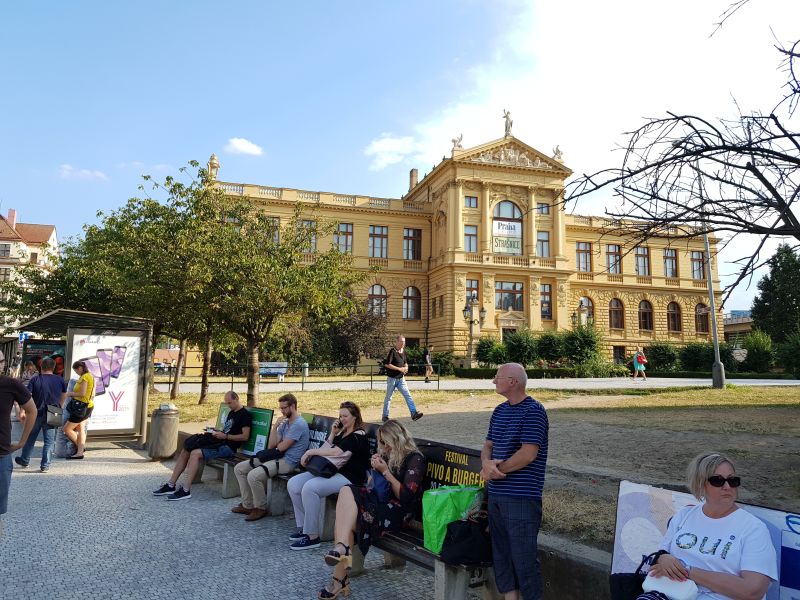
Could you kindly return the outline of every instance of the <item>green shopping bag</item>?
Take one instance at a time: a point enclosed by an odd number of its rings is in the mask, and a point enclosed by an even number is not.
[[[482,501],[481,493],[483,488],[476,486],[444,486],[427,490],[423,493],[422,504],[422,512],[424,539],[424,547],[438,555],[441,550],[448,524],[454,521],[462,519],[473,505]]]

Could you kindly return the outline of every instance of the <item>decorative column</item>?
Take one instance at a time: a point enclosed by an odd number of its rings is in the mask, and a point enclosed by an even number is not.
[[[554,202],[553,231],[555,239],[554,248],[556,257],[561,258],[565,258],[565,251],[564,247],[565,233],[564,204],[560,200],[563,191],[554,190],[555,201]]]
[[[540,291],[539,287],[540,283],[540,278],[537,276],[529,276],[529,282],[528,286],[529,300],[528,305],[529,309],[528,314],[528,327],[533,331],[540,331],[542,328],[540,298]]]
[[[462,214],[463,208],[463,180],[459,179],[456,181],[455,192],[455,202],[453,208],[454,225],[453,230],[454,239],[453,248],[457,251],[463,250],[463,218]]]
[[[491,253],[491,213],[490,206],[491,202],[490,193],[490,183],[484,182],[482,187],[481,210],[480,241],[480,250],[484,255]]]
[[[568,282],[566,278],[557,278],[556,285],[554,303],[554,317],[557,329],[567,328],[571,327],[571,323],[567,300],[568,300],[567,291]]]
[[[526,241],[525,246],[525,252],[530,259],[536,256],[536,215],[535,190],[533,186],[528,186],[528,209],[526,215],[524,236]]]

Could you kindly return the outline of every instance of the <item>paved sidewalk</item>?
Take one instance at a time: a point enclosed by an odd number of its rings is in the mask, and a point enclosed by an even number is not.
[[[167,479],[172,463],[151,462],[144,453],[106,442],[91,443],[83,461],[54,460],[51,471],[43,475],[37,468],[15,469],[12,479],[9,512],[4,516],[5,532],[0,541],[0,597],[4,600],[38,600],[49,597],[89,600],[188,600],[313,599],[332,573],[321,558],[333,546],[327,542],[319,549],[300,552],[289,551],[287,537],[295,525],[292,516],[268,517],[252,524],[229,510],[239,499],[223,500],[212,469],[207,470],[209,481],[193,487],[191,500],[169,502],[150,493]],[[373,549],[367,557],[367,572],[353,581],[354,597],[382,600],[431,598],[433,587],[433,574],[410,565],[404,569],[388,570],[382,567],[382,553]],[[30,464],[38,466],[38,457]]]
[[[702,386],[711,387],[711,379],[689,378],[651,378],[645,381],[640,379],[634,380],[628,377],[611,378],[529,379],[528,389],[566,389],[573,390],[606,389],[627,389],[644,387],[653,388]],[[346,381],[306,382],[303,388],[300,383],[292,382],[277,383],[273,378],[261,382],[261,392],[286,392],[328,390],[370,390],[385,391],[385,378],[377,378],[371,383],[367,381]],[[442,379],[439,383],[433,382],[426,384],[423,380],[411,378],[408,382],[408,387],[413,390],[494,390],[494,385],[490,379]],[[776,380],[766,379],[750,380],[733,378],[727,378],[726,383],[742,386],[800,386],[800,380]],[[210,383],[210,392],[221,393],[233,389],[238,392],[247,392],[247,383]],[[181,383],[181,392],[196,393],[200,390],[200,383]],[[162,392],[169,391],[169,384],[159,383],[155,387]]]

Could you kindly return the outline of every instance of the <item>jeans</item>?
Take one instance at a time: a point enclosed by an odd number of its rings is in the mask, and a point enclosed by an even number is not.
[[[411,396],[405,381],[405,377],[401,377],[397,378],[393,377],[387,377],[387,388],[384,400],[382,416],[388,418],[390,413],[390,408],[392,396],[395,388],[399,390],[405,400],[412,417],[417,411],[415,404]]]
[[[6,455],[0,456],[0,515],[7,513],[7,502],[13,466],[11,453]]]
[[[234,455],[234,451],[227,444],[223,444],[223,445],[217,448],[205,448],[201,449],[202,454],[205,461],[211,460],[215,458],[223,458],[230,457]]]
[[[49,468],[52,458],[56,432],[56,428],[47,425],[47,411],[38,415],[30,434],[19,456],[20,460],[26,464],[30,463],[31,455],[40,431],[42,432],[43,441],[43,445],[40,465],[43,470]]]
[[[519,589],[522,600],[539,600],[543,590],[541,579],[539,560],[537,554],[537,539],[542,517],[542,499],[498,495],[490,493],[488,504],[496,585],[499,592],[503,594]]]
[[[313,538],[319,536],[320,532],[321,511],[324,509],[323,498],[338,492],[341,488],[352,483],[339,472],[330,478],[317,477],[308,472],[303,472],[291,478],[288,482],[287,487],[293,505],[297,528],[302,527],[302,532]]]

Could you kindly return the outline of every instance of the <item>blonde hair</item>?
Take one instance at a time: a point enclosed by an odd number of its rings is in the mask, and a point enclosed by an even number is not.
[[[735,466],[732,460],[723,454],[712,452],[705,452],[694,457],[687,467],[687,486],[692,494],[700,501],[705,495],[705,485],[709,477],[713,475],[719,466],[727,462],[735,472]]]
[[[390,469],[395,472],[398,471],[406,457],[414,452],[419,452],[414,440],[409,431],[397,420],[391,419],[380,425],[378,432],[379,438],[388,446],[390,450],[387,463]]]

